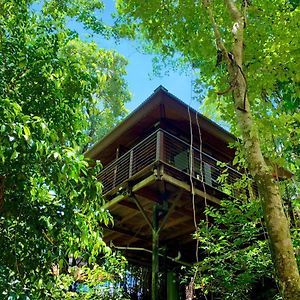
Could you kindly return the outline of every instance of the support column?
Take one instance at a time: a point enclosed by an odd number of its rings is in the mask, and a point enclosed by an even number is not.
[[[179,289],[177,280],[176,275],[174,272],[170,271],[167,274],[167,300],[179,300]]]
[[[159,293],[158,286],[158,282],[159,262],[159,238],[158,209],[158,205],[153,206],[153,212],[152,233],[152,284],[151,289],[152,293],[151,298],[153,300],[158,300],[158,291]]]

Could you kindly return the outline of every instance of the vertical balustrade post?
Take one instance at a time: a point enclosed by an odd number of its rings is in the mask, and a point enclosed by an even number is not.
[[[164,143],[164,132],[160,130],[158,130],[156,136],[156,161],[165,161],[164,152],[165,154]]]

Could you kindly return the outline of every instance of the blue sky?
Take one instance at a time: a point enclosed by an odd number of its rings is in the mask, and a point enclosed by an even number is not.
[[[100,36],[94,35],[93,40],[102,48],[113,49],[124,56],[128,61],[127,74],[126,78],[130,91],[132,94],[132,101],[125,106],[131,111],[152,94],[152,93],[159,85],[163,85],[170,92],[179,98],[197,109],[200,105],[194,101],[191,101],[191,76],[185,74],[181,74],[170,70],[169,75],[165,75],[161,77],[154,77],[152,73],[152,56],[140,53],[137,49],[135,42],[123,39],[118,44],[111,40],[105,40]],[[115,12],[114,4],[115,0],[103,0],[106,6],[104,12],[103,20],[108,23],[111,23],[111,13]],[[86,32],[79,30],[84,36]]]
[[[126,79],[130,90],[132,94],[132,101],[127,106],[128,110],[133,110],[153,92],[159,85],[163,85],[170,92],[182,100],[188,103],[190,102],[191,94],[191,76],[188,76],[170,71],[169,76],[155,77],[152,73],[152,56],[140,53],[136,48],[135,44],[131,41],[122,40],[118,46],[112,41],[102,41],[102,46],[98,41],[98,45],[110,49],[114,49],[121,54],[128,60],[127,73]]]
[[[69,21],[69,27],[76,30],[82,39],[95,41],[100,48],[113,49],[124,56],[128,61],[126,80],[130,91],[132,95],[132,100],[126,104],[126,108],[131,112],[133,110],[147,98],[148,98],[159,85],[162,85],[171,93],[197,110],[199,107],[199,103],[192,99],[191,86],[192,76],[188,74],[182,74],[182,72],[175,72],[170,69],[166,70],[168,74],[160,77],[153,76],[152,61],[153,56],[149,54],[143,54],[137,50],[138,46],[137,42],[124,39],[117,43],[113,40],[106,40],[100,35],[92,34],[91,31],[85,30],[82,24],[74,21]],[[103,0],[105,7],[104,11],[100,12],[103,20],[108,24],[112,24],[113,22],[111,15],[115,11],[115,0]],[[33,10],[39,10],[41,7],[41,3],[35,3],[32,7]],[[161,73],[165,73],[163,69]]]

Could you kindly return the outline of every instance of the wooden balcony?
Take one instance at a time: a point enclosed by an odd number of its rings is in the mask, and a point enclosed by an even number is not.
[[[149,172],[153,172],[153,169],[159,165],[164,166],[164,171],[176,179],[187,182],[193,181],[201,187],[201,183],[205,185],[210,190],[216,190],[223,193],[228,193],[218,179],[220,175],[226,174],[226,183],[231,184],[242,177],[243,174],[239,172],[230,166],[221,166],[219,161],[210,155],[200,151],[196,147],[192,147],[186,142],[164,130],[159,129],[141,141],[120,157],[105,167],[99,175],[99,179],[103,185],[103,195],[112,195],[121,189],[123,185],[134,180],[147,176]],[[239,189],[239,193],[247,191]]]

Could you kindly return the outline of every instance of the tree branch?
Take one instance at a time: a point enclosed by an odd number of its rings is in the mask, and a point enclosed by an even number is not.
[[[234,2],[231,0],[225,0],[225,4],[226,4],[228,8],[232,18],[233,18],[234,21],[238,21],[242,16],[241,12],[239,10],[236,6]]]
[[[244,31],[245,23],[245,19],[247,8],[247,4],[244,4],[243,8],[243,12],[240,11],[232,0],[224,0],[225,3],[232,18],[235,23],[233,25],[232,30],[235,40],[233,44],[233,52],[234,58],[242,72],[243,51],[244,43],[243,45],[244,39],[243,35]]]
[[[206,9],[207,9],[208,15],[211,21],[213,28],[215,36],[216,44],[217,44],[217,48],[221,51],[223,56],[227,63],[227,64],[230,63],[230,59],[228,55],[228,51],[225,46],[222,40],[222,37],[217,24],[214,17],[211,6],[210,0],[204,0],[203,2]]]

